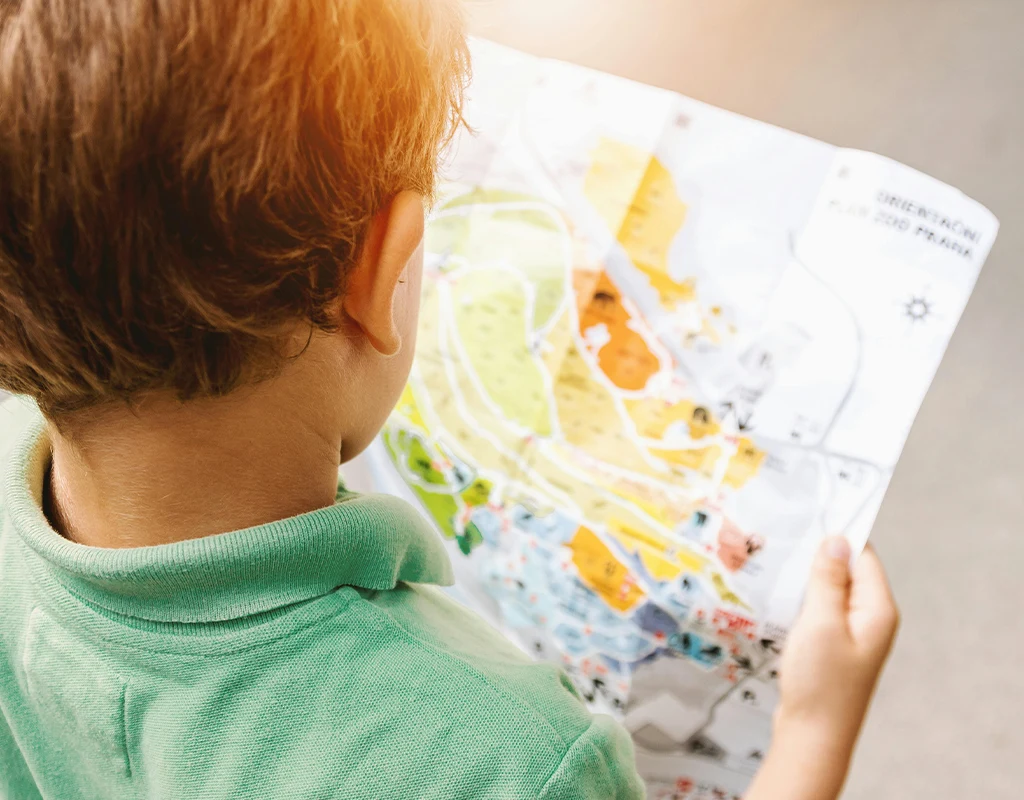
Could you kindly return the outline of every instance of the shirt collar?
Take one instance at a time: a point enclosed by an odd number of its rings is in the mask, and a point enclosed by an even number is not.
[[[37,413],[10,454],[5,481],[7,523],[64,588],[90,603],[116,613],[154,621],[177,622],[214,622],[249,616],[314,598],[346,585],[372,590],[391,590],[399,582],[453,584],[451,564],[439,536],[415,508],[393,496],[340,494],[336,505],[261,526],[160,546],[120,549],[89,547],[63,539],[47,522],[41,506],[44,478],[51,454],[44,421]]]

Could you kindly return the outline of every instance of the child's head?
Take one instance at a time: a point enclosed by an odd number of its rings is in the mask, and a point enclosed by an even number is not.
[[[437,153],[458,123],[468,58],[457,0],[23,0],[0,8],[0,387],[35,397],[48,416],[61,420],[86,410],[157,395],[191,399],[221,395],[279,373],[314,341],[330,338],[337,362],[385,414],[407,374],[418,298],[423,201],[434,188]]]

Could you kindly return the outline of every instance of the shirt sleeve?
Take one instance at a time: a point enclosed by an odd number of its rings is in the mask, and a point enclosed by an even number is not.
[[[632,741],[623,727],[606,715],[595,715],[591,724],[571,745],[562,760],[541,791],[540,800],[643,800],[645,793],[643,783],[636,771]]]

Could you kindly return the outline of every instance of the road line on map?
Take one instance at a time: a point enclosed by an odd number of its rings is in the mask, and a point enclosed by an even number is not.
[[[490,443],[496,450],[514,463],[526,474],[530,471],[529,465],[520,454],[514,454],[476,421],[476,417],[470,411],[458,386],[458,381],[454,373],[454,360],[448,348],[447,337],[440,336],[439,345],[443,351],[443,362],[453,396],[460,411],[466,419],[474,421],[477,434]],[[534,476],[534,480],[553,498],[563,498],[557,501],[579,514],[579,509],[575,502],[564,493],[539,476]],[[474,382],[475,375],[466,367],[467,359],[462,362],[467,375],[475,390],[482,395],[481,400],[486,396],[481,387]],[[439,331],[446,330],[448,326],[444,321],[444,315],[440,315]],[[500,420],[507,422],[503,414],[499,413],[495,415]],[[490,407],[485,401],[485,407]]]

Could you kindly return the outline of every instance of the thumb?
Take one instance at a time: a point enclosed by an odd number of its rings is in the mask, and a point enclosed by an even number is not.
[[[834,536],[823,541],[814,561],[804,604],[805,613],[845,616],[848,610],[850,591],[850,567],[851,549],[849,543],[844,537]]]

